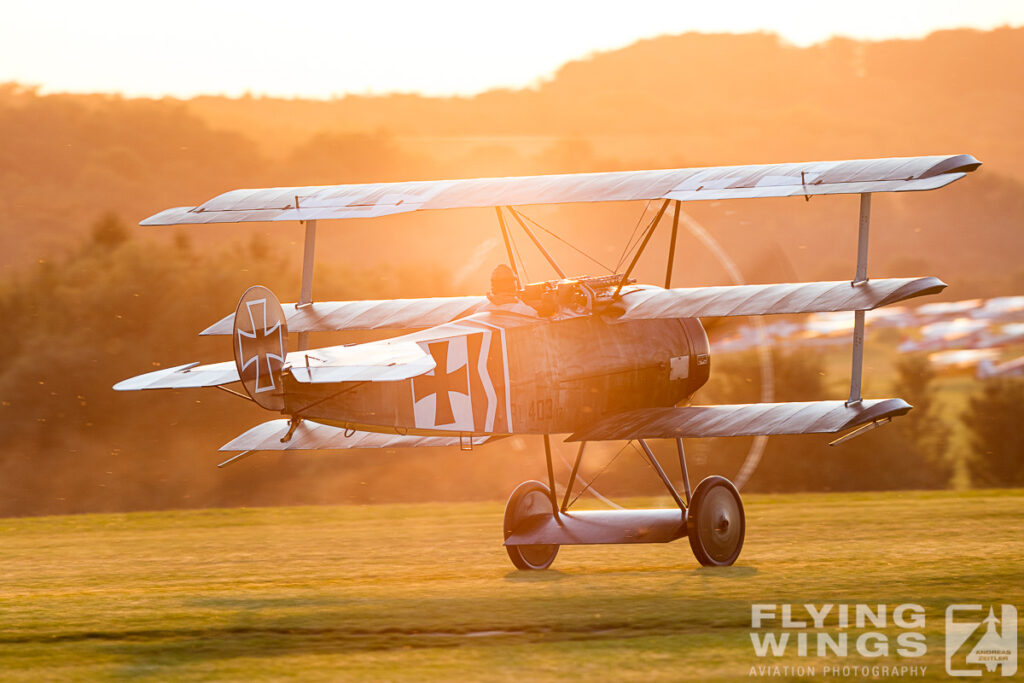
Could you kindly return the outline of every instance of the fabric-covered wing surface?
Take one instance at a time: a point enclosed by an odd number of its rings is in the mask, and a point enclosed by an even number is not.
[[[341,428],[303,420],[287,442],[280,441],[288,432],[290,422],[286,419],[277,419],[260,424],[240,435],[220,448],[221,451],[282,451],[305,450],[330,450],[364,448],[398,448],[456,446],[469,444],[468,438],[461,443],[459,436],[422,436],[387,434],[359,431],[347,431]],[[471,444],[480,445],[488,441],[490,437],[474,437]]]
[[[289,331],[298,333],[328,331],[383,329],[411,329],[431,327],[455,320],[478,311],[489,303],[485,296],[465,296],[411,299],[317,302],[301,307],[293,303],[283,304]],[[229,314],[200,333],[202,335],[231,335],[233,328],[233,314]]]
[[[627,440],[642,438],[687,438],[822,433],[834,433],[873,421],[905,414],[912,408],[909,404],[898,398],[867,400],[850,405],[840,401],[744,404],[640,409],[613,415],[571,435],[566,441]]]
[[[981,164],[971,155],[934,156],[737,166],[453,180],[234,190],[218,196],[199,206],[168,209],[142,221],[141,225],[160,225],[359,218],[367,218],[420,210],[564,203],[661,199],[694,200],[872,192],[928,190],[943,186],[976,169]]]
[[[399,381],[424,374],[434,369],[436,364],[432,356],[415,343],[409,342],[394,343],[386,341],[356,345],[327,347],[308,351],[297,351],[288,353],[285,366],[297,381],[311,383],[360,381],[371,382]],[[212,387],[239,381],[235,362],[229,361],[209,365],[189,364],[147,373],[119,382],[113,389],[123,391],[155,389]]]
[[[618,320],[662,318],[712,317],[869,310],[915,297],[939,292],[946,287],[945,283],[933,277],[871,280],[855,286],[849,281],[706,287],[668,290],[655,287],[645,287],[624,293],[620,301],[612,305],[610,312],[620,314]]]
[[[229,361],[207,365],[201,365],[197,362],[164,369],[144,374],[124,380],[114,385],[113,390],[130,391],[154,389],[212,387],[240,381],[234,361]]]
[[[337,346],[290,354],[288,360],[292,361],[291,374],[297,381],[309,383],[325,383],[363,381],[379,382],[404,380],[427,373],[436,367],[436,361],[416,343],[383,341],[349,346]]]

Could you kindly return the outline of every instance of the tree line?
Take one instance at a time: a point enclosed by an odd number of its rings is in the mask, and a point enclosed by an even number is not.
[[[112,213],[95,220],[87,238],[69,247],[65,256],[0,280],[0,317],[6,324],[0,340],[0,456],[0,515],[231,505],[488,499],[502,498],[520,480],[539,476],[540,446],[527,439],[500,441],[467,454],[446,449],[387,453],[310,453],[256,456],[222,471],[212,466],[222,458],[215,448],[270,415],[215,389],[120,393],[110,389],[120,379],[168,365],[231,358],[225,338],[197,338],[195,333],[232,310],[237,296],[251,283],[263,283],[286,297],[297,294],[296,264],[258,240],[231,244],[219,251],[198,250],[183,236],[168,246],[137,237]],[[747,491],[799,491],[949,487],[953,469],[947,450],[951,421],[935,402],[935,375],[923,357],[901,358],[892,377],[892,393],[916,405],[911,414],[834,450],[825,446],[827,439],[813,436],[772,438]],[[1020,380],[980,381],[961,419],[970,436],[970,480],[977,486],[1024,486],[1023,445],[1018,424],[1024,384]],[[365,272],[339,266],[319,273],[322,288],[338,298],[443,295],[450,274],[442,269],[374,269]],[[778,401],[829,398],[820,357],[773,352]],[[742,355],[716,360],[713,383],[696,397],[699,403],[759,401],[757,358]],[[693,478],[712,472],[734,477],[746,454],[747,442],[737,439],[694,440],[688,444]],[[658,493],[657,482],[638,459],[627,455],[612,462],[597,488],[614,495]],[[610,464],[599,455],[587,476]]]

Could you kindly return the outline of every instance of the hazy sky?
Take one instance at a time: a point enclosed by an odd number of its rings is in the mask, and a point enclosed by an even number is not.
[[[562,63],[598,51],[619,48],[645,37],[686,32],[775,32],[796,45],[808,45],[838,35],[867,39],[922,36],[938,28],[1024,26],[1024,0],[863,0],[838,2],[631,0],[613,2],[538,0],[496,2],[461,0],[352,2],[321,0],[298,2],[191,0],[158,3],[135,0],[94,0],[78,2],[7,0],[0,7],[0,80],[40,85],[44,91],[119,92],[129,95],[262,94],[324,98],[349,93],[418,92],[428,94],[470,94],[497,87],[523,87],[550,76]]]

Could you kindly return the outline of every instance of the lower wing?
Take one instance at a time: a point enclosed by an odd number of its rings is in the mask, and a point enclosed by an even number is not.
[[[466,447],[483,444],[492,438],[487,436],[468,437],[450,436],[419,436],[350,430],[303,420],[289,435],[291,424],[288,419],[277,419],[260,424],[240,435],[220,448],[221,451],[269,451],[324,450],[375,448],[400,448],[456,446]]]
[[[653,408],[628,411],[606,417],[587,428],[573,433],[567,441],[631,440],[641,438],[686,438],[823,433],[835,433],[858,426],[905,414],[913,407],[900,398],[865,400],[852,404],[841,401],[826,401]]]

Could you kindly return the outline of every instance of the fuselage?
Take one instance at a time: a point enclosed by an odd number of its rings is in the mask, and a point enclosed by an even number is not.
[[[705,330],[697,319],[660,319],[610,322],[598,314],[552,320],[493,309],[425,330],[396,337],[389,341],[415,342],[435,359],[436,367],[429,373],[405,380],[386,382],[348,382],[325,385],[301,383],[284,372],[286,414],[353,429],[419,434],[452,434],[565,433],[575,431],[608,414],[639,408],[672,406],[686,400],[708,380],[710,365],[709,345]]]

